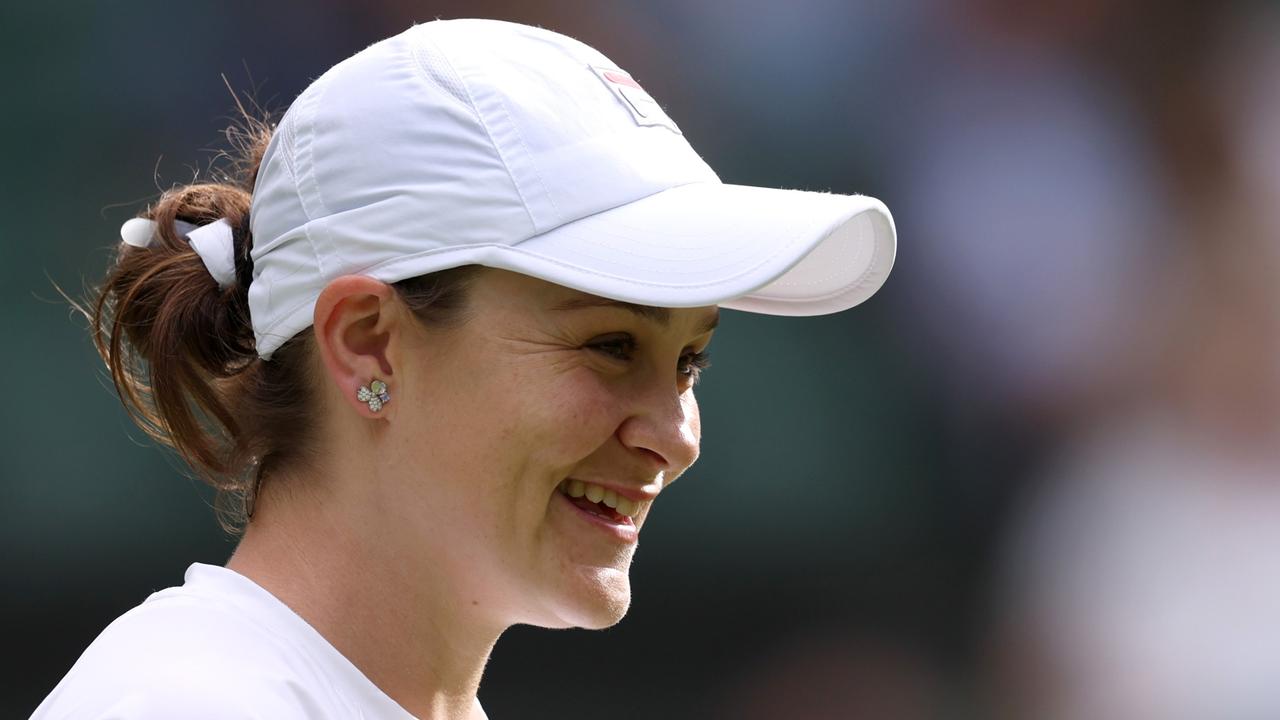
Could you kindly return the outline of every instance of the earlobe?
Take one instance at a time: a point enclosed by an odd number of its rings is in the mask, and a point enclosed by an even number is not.
[[[329,283],[317,299],[314,314],[315,341],[326,372],[346,402],[363,413],[379,413],[391,398],[389,386],[394,375],[396,338],[399,330],[395,291],[385,283],[366,276],[351,275],[337,278]]]

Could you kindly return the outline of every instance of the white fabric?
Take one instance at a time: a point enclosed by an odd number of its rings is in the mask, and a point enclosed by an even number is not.
[[[122,241],[131,246],[141,248],[148,247],[152,241],[156,226],[154,222],[145,218],[133,218],[123,223],[120,230]]]
[[[311,323],[315,300],[325,284],[343,274],[360,273],[389,282],[461,265],[479,264],[517,271],[602,296],[669,308],[710,304],[775,314],[808,315],[840,311],[865,300],[882,284],[894,260],[895,230],[887,208],[872,198],[724,185],[640,84],[606,57],[582,43],[543,29],[492,20],[453,20],[424,23],[366,49],[327,71],[296,99],[279,125],[260,166],[251,213],[254,273],[248,299],[259,353],[263,358]],[[804,260],[817,247],[822,255]]]
[[[321,719],[412,720],[412,716],[378,688],[306,622],[259,585],[227,568],[196,563],[187,570],[184,585],[160,591],[107,626],[33,715],[33,720],[141,720],[261,718],[265,720]]]
[[[228,221],[224,218],[209,224],[201,226],[187,233],[189,243],[201,257],[208,271],[222,288],[234,285],[236,277],[235,269],[233,231]]]
[[[236,277],[235,271],[233,231],[228,221],[224,218],[202,226],[180,221],[174,222],[177,234],[186,236],[190,244],[201,258],[211,276],[224,288],[234,284]],[[145,218],[132,218],[121,225],[120,234],[123,242],[134,247],[143,248],[150,246],[156,235],[156,222]]]

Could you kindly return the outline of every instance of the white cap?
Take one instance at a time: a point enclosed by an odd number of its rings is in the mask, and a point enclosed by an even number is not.
[[[894,261],[895,231],[888,208],[872,197],[724,185],[640,84],[595,49],[548,30],[493,20],[452,20],[424,23],[365,49],[326,72],[295,100],[277,129],[258,172],[251,213],[254,273],[248,299],[259,353],[263,358],[311,324],[316,298],[329,281],[344,274],[366,274],[388,283],[470,263],[506,269],[600,296],[663,308],[711,305],[781,315],[816,315],[847,309],[867,299],[882,285]]]

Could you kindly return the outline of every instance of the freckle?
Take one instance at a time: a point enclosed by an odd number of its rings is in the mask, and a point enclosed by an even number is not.
[[[473,599],[470,603],[474,606],[478,606],[479,604],[478,600]]]

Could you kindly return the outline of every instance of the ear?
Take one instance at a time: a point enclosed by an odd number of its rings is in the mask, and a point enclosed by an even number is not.
[[[367,402],[357,399],[357,390],[377,379],[386,383],[393,398],[396,391],[394,378],[403,327],[404,318],[396,291],[385,283],[370,277],[358,275],[347,275],[336,278],[327,285],[317,299],[314,311],[314,329],[316,345],[330,380],[334,383],[345,402],[362,415],[368,417],[386,417],[386,408],[374,414]]]

